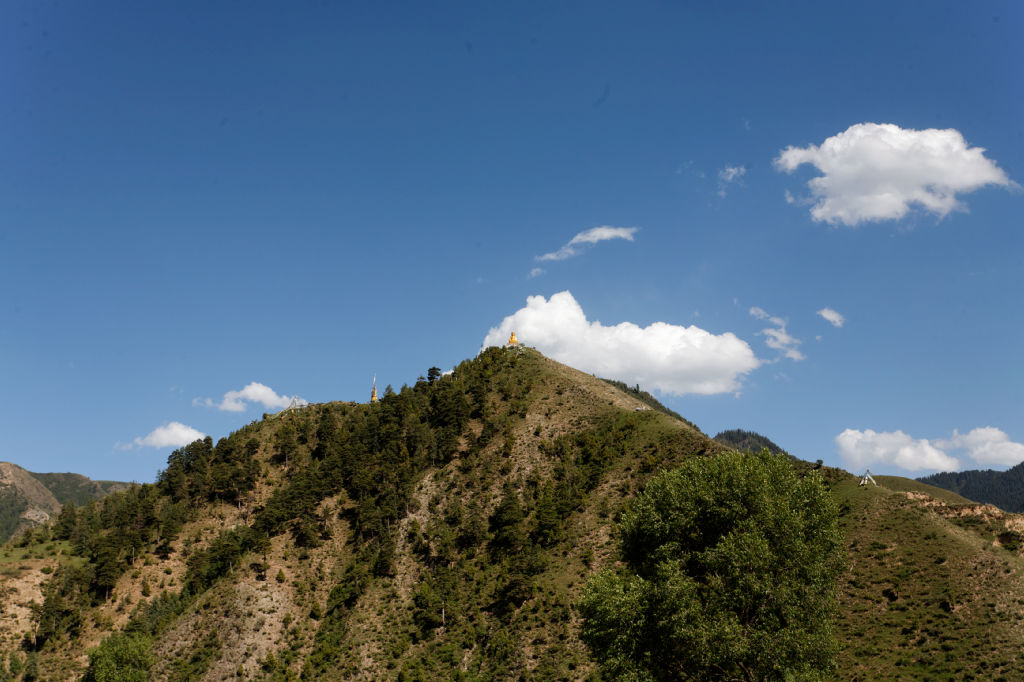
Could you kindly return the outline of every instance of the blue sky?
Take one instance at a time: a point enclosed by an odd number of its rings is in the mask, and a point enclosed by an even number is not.
[[[819,3],[469,3],[439,9],[416,3],[179,3],[160,5],[18,2],[9,6],[0,37],[0,457],[36,471],[74,470],[98,478],[152,480],[176,442],[195,432],[219,437],[298,396],[309,401],[366,400],[372,376],[398,387],[436,365],[446,369],[477,352],[488,335],[522,324],[521,340],[590,372],[640,383],[711,434],[727,428],[755,429],[801,457],[860,470],[919,475],[943,468],[1003,468],[1024,458],[1024,237],[1024,154],[1021,34],[1024,12],[1019,2]],[[838,327],[818,313],[827,308],[843,316]]]

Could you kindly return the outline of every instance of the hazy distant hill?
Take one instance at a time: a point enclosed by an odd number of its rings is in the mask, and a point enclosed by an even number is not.
[[[8,462],[0,462],[0,543],[24,530],[46,522],[58,513],[64,503],[71,501],[79,505],[125,487],[125,483],[106,481],[94,481],[82,475],[69,473],[49,473],[39,474],[30,472],[15,464]]]
[[[100,662],[137,661],[125,679],[253,680],[584,680],[597,671],[581,638],[578,604],[584,585],[599,569],[616,565],[616,517],[653,475],[691,458],[710,457],[727,449],[779,448],[765,438],[722,445],[642,397],[639,391],[602,381],[532,352],[489,349],[445,376],[386,394],[376,405],[336,402],[312,405],[249,423],[215,444],[209,437],[173,452],[157,483],[128,487],[30,534],[24,547],[0,549],[0,594],[8,594],[0,624],[0,658],[33,656],[48,679],[76,679],[87,669],[89,649]],[[800,473],[817,467],[839,504],[850,568],[838,583],[840,605],[835,631],[841,647],[835,679],[1023,679],[1024,518],[965,502],[946,491],[904,479],[879,477],[881,486],[862,487],[848,473],[793,460]]]
[[[785,451],[769,439],[761,434],[740,429],[734,429],[721,432],[715,436],[714,440],[732,449],[744,451],[758,452],[765,448],[776,454],[784,453]]]
[[[61,505],[71,501],[78,506],[82,506],[92,499],[96,499],[127,487],[128,483],[115,481],[94,480],[80,474],[72,473],[40,473],[30,472],[32,476],[41,482],[54,496]]]
[[[972,470],[948,473],[939,473],[917,479],[925,483],[952,491],[972,500],[995,505],[1004,510],[1017,513],[1024,512],[1024,462],[1005,471],[983,470]]]
[[[29,472],[10,462],[0,462],[0,541],[4,541],[13,535],[27,528],[47,521],[60,510],[61,504],[45,486]]]

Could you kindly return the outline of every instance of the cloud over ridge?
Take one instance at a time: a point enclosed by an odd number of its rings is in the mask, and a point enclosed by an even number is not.
[[[846,429],[835,438],[838,451],[845,465],[852,467],[855,471],[875,465],[888,465],[911,471],[960,471],[962,460],[950,455],[951,451],[962,451],[979,466],[1012,466],[1024,461],[1024,444],[1013,442],[1005,432],[995,427],[988,426],[974,429],[964,435],[955,430],[951,439],[915,439],[900,430],[893,432],[876,432],[870,429],[864,430]]]
[[[219,404],[210,398],[195,398],[192,404],[197,406],[214,407],[222,411],[241,412],[249,408],[249,403],[256,403],[261,404],[268,409],[283,409],[291,404],[293,398],[300,405],[309,404],[305,400],[296,396],[279,395],[270,387],[258,382],[251,382],[240,390],[226,392]]]
[[[513,330],[522,342],[561,362],[602,377],[640,384],[645,388],[675,395],[698,394],[706,395],[734,392],[740,389],[742,377],[761,364],[748,344],[729,332],[717,335],[694,326],[685,327],[657,321],[644,328],[627,321],[611,326],[588,320],[582,308],[569,291],[562,291],[546,299],[543,295],[529,296],[525,307],[506,317],[499,326],[490,329],[482,346],[502,345]]]
[[[135,438],[132,444],[136,447],[151,447],[155,448],[176,447],[181,447],[203,438],[207,435],[180,422],[173,421],[158,427],[144,437]]]
[[[807,182],[811,195],[811,214],[814,221],[853,226],[865,222],[900,219],[915,205],[942,218],[955,209],[965,209],[956,195],[974,191],[986,185],[1009,186],[1015,185],[994,162],[984,156],[985,149],[969,146],[960,132],[954,129],[905,129],[893,124],[859,123],[825,140],[820,146],[786,147],[773,162],[778,170],[791,173],[804,164],[810,164],[823,174]]]

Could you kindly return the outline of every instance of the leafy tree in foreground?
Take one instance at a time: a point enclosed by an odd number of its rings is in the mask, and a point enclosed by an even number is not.
[[[835,503],[815,471],[800,479],[786,458],[763,451],[758,454],[732,452],[688,461],[681,468],[657,475],[623,515],[619,531],[624,570],[599,572],[588,584],[580,605],[584,620],[582,635],[609,679],[649,681],[689,679],[740,680],[827,679],[834,667],[836,648],[831,626],[837,610],[836,579],[845,565]]]
[[[150,650],[152,641],[145,635],[116,633],[103,640],[97,648],[89,652],[90,666],[84,678],[88,682],[144,682],[150,678],[148,672],[154,662],[154,658]]]

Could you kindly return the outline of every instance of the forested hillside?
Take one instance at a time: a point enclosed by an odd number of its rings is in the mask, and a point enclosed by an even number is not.
[[[652,476],[696,458],[713,457],[728,450],[686,423],[626,390],[551,361],[534,351],[491,348],[444,376],[434,368],[413,386],[385,390],[378,404],[325,403],[267,416],[214,443],[209,437],[173,452],[155,484],[138,485],[82,505],[67,503],[53,524],[27,533],[0,553],[0,589],[6,594],[0,616],[0,679],[150,679],[573,680],[597,674],[597,656],[583,643],[580,604],[585,587],[601,569],[624,566],[616,523]],[[838,584],[843,615],[835,624],[840,678],[880,679],[948,674],[1015,678],[1022,670],[1020,519],[970,505],[947,504],[922,492],[859,488],[845,472],[785,461],[795,477],[828,482],[839,511],[848,563]]]
[[[974,470],[946,473],[939,473],[917,479],[925,483],[952,491],[972,500],[997,506],[1006,511],[1018,513],[1024,512],[1024,462],[1005,471],[983,470]]]
[[[758,452],[764,448],[775,454],[784,453],[783,449],[766,437],[758,433],[739,429],[721,431],[715,436],[714,440],[733,449],[744,451]]]

